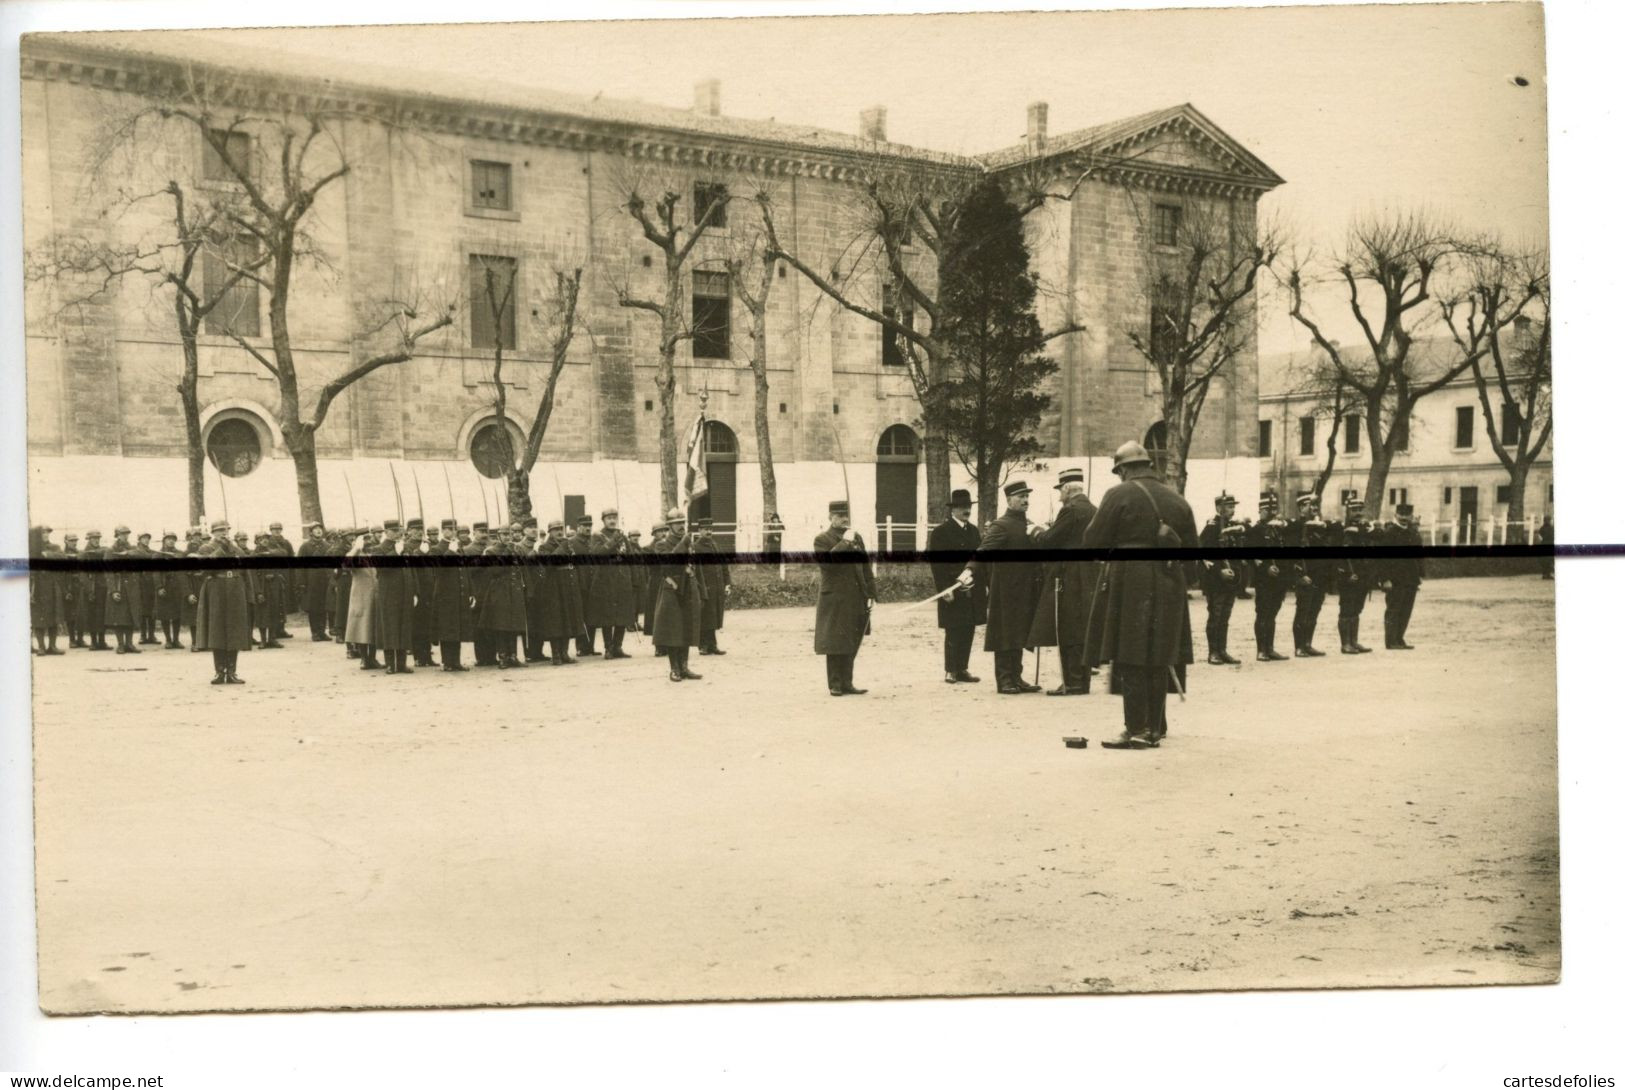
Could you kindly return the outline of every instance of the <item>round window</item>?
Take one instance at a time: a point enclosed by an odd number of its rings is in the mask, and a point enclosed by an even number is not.
[[[235,478],[246,476],[255,469],[264,455],[259,433],[248,421],[238,418],[229,418],[220,421],[210,428],[206,444],[208,457],[221,474]]]
[[[470,457],[477,471],[487,479],[504,479],[509,468],[515,464],[515,453],[512,433],[504,434],[504,429],[494,420],[482,424],[475,430],[470,440]]]

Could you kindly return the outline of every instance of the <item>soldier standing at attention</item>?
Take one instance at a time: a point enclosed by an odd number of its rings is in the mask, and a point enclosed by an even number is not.
[[[974,585],[970,587],[957,586],[955,593],[937,603],[938,627],[943,631],[945,683],[978,683],[968,669],[976,628],[987,621],[987,599],[985,587]],[[951,494],[948,519],[931,530],[927,543],[933,580],[938,593],[956,585],[956,578],[973,557],[981,542],[981,532],[971,520],[972,498],[968,489],[955,489]]]
[[[1338,562],[1337,589],[1339,600],[1338,622],[1341,654],[1368,653],[1371,649],[1358,642],[1361,615],[1372,586],[1371,563],[1365,552],[1372,539],[1369,524],[1363,520],[1363,500],[1352,497],[1345,502],[1345,520],[1343,524],[1343,545],[1349,550]]]
[[[430,668],[440,665],[433,657],[435,627],[433,613],[435,602],[432,584],[433,569],[425,568],[405,569],[413,582],[415,601],[412,611],[411,650],[414,668]],[[412,518],[408,523],[406,555],[425,556],[430,554],[438,534],[438,528],[425,526],[423,518]]]
[[[590,556],[615,558],[615,563],[596,566],[585,621],[590,626],[600,627],[604,632],[604,656],[606,660],[628,658],[622,647],[627,628],[636,625],[637,611],[634,575],[636,570],[621,562],[634,551],[631,541],[620,531],[618,509],[608,507],[602,513],[603,530],[590,539]]]
[[[107,575],[93,567],[80,574],[77,589],[82,626],[91,651],[111,651],[106,641]],[[102,534],[98,529],[86,532],[85,559],[92,562],[101,560],[106,555],[102,545]]]
[[[164,645],[166,649],[180,649],[182,645],[180,638],[181,622],[188,610],[188,599],[191,594],[191,582],[182,567],[184,557],[177,546],[178,539],[176,533],[165,531],[159,553],[166,566],[157,573],[155,614],[164,631]]]
[[[553,563],[541,567],[537,573],[541,576],[539,617],[540,623],[539,638],[546,638],[551,648],[553,665],[570,665],[580,661],[569,654],[571,639],[579,639],[584,630],[584,619],[581,611],[576,569],[573,563]],[[565,525],[561,520],[551,520],[548,525],[546,538],[539,542],[534,554],[540,556],[552,556],[566,559],[574,555],[569,545]]]
[[[195,647],[212,652],[215,672],[212,684],[244,684],[237,672],[237,658],[240,651],[254,646],[251,626],[250,602],[257,594],[254,576],[247,568],[229,568],[222,570],[206,570],[200,573],[197,594],[197,631]],[[229,524],[222,520],[211,523],[212,538],[201,545],[197,552],[199,557],[244,557],[246,553],[231,542]]]
[[[105,610],[106,624],[116,632],[118,654],[140,654],[140,650],[134,644],[134,635],[139,629],[144,608],[141,573],[134,571],[108,571],[105,576]],[[120,559],[135,559],[139,554],[129,541],[130,528],[121,525],[114,529],[114,542],[109,551],[112,557]]]
[[[1262,557],[1254,561],[1255,637],[1258,662],[1289,661],[1289,656],[1275,652],[1274,643],[1278,614],[1283,604],[1291,576],[1284,560],[1276,557]],[[1271,549],[1285,546],[1289,524],[1279,517],[1277,496],[1272,492],[1266,492],[1260,498],[1259,519],[1247,535],[1248,546],[1258,549]]]
[[[650,635],[656,657],[666,654],[652,640],[656,604],[660,593],[661,577],[657,566],[647,565],[642,568],[644,575],[644,588],[641,606],[643,632]],[[669,528],[663,523],[658,523],[651,528],[650,543],[644,550],[646,555],[657,555],[663,553],[670,534]]]
[[[51,656],[65,654],[56,646],[58,631],[66,611],[62,587],[65,579],[63,573],[36,570],[30,573],[30,605],[31,623],[38,646],[34,654]],[[50,538],[51,527],[39,525],[30,532],[30,557],[37,560],[60,555]]]
[[[139,625],[140,633],[138,643],[144,645],[159,645],[156,635],[156,619],[155,614],[158,570],[155,566],[143,569],[139,574],[142,603]],[[133,555],[150,560],[158,554],[151,548],[152,535],[146,531],[138,535]]]
[[[1555,545],[1555,530],[1552,517],[1549,511],[1544,517],[1541,525],[1537,528],[1535,538],[1536,544],[1549,547]],[[1554,578],[1554,564],[1552,556],[1542,556],[1539,561],[1540,576],[1544,580],[1550,580]]]
[[[1237,566],[1226,560],[1202,559],[1200,571],[1200,583],[1207,605],[1206,639],[1208,648],[1207,661],[1208,665],[1239,665],[1239,660],[1228,654],[1228,627],[1239,585]],[[1205,548],[1229,548],[1241,546],[1247,527],[1234,519],[1237,499],[1225,491],[1215,498],[1216,515],[1202,528],[1198,543]]]
[[[81,616],[78,606],[76,591],[79,583],[78,573],[64,572],[61,579],[66,624],[70,648],[81,648],[85,647]],[[70,533],[65,534],[62,552],[64,556],[77,559],[80,555],[78,534]]]
[[[375,542],[370,539],[372,535],[358,533],[346,557],[346,568],[350,576],[347,615],[345,626],[345,637],[361,659],[360,669],[364,671],[377,670],[383,666],[376,658],[375,631],[377,620],[377,570],[365,562],[364,555]]]
[[[565,546],[573,555],[586,556],[591,553],[591,539],[593,532],[593,520],[591,515],[582,515],[577,519],[574,534],[566,539]],[[589,564],[573,570],[578,600],[578,615],[584,618],[594,576],[594,568]],[[576,640],[578,657],[594,657],[600,654],[596,647],[596,629],[584,623]]]
[[[726,599],[731,590],[731,573],[727,564],[714,563],[699,565],[698,570],[702,581],[703,593],[702,625],[700,655],[726,655],[717,645],[716,633],[723,627],[726,610]],[[696,531],[695,552],[707,555],[721,555],[713,534],[711,517],[703,517],[693,521]]]
[[[433,629],[433,639],[438,644],[441,655],[441,669],[445,672],[466,672],[469,668],[461,663],[461,645],[473,638],[472,612],[476,604],[473,569],[462,564],[452,563],[423,572],[421,579],[428,582],[428,591],[433,599],[433,607],[430,613]],[[446,519],[441,523],[442,535],[430,547],[428,555],[439,557],[458,557],[463,553],[454,520]]]
[[[1166,700],[1171,678],[1183,687],[1182,668],[1193,661],[1191,635],[1184,568],[1179,562],[1151,560],[1152,552],[1145,559],[1113,560],[1108,564],[1106,602],[1093,611],[1085,660],[1091,665],[1109,662],[1123,698],[1124,732],[1117,739],[1102,743],[1107,749],[1155,748],[1166,734]],[[1107,492],[1083,539],[1085,548],[1148,550],[1196,546],[1198,537],[1191,509],[1180,495],[1160,480],[1143,445],[1128,441],[1114,455],[1114,471],[1123,481]]]
[[[1424,577],[1424,562],[1420,556],[1388,559],[1381,570],[1385,592],[1385,647],[1390,650],[1410,650],[1414,647],[1406,642],[1405,637],[1420,584]],[[1398,504],[1395,509],[1395,519],[1385,528],[1380,540],[1382,545],[1421,548],[1421,536],[1412,523],[1413,507],[1409,504]]]
[[[300,568],[299,579],[312,642],[323,642],[330,639],[327,630],[327,617],[330,574],[326,568]],[[304,525],[305,539],[298,548],[298,557],[305,558],[324,556],[327,551],[323,528],[319,523],[311,522]]]
[[[686,525],[682,510],[674,508],[668,514],[668,535],[655,543],[651,550],[665,555],[666,562],[653,570],[656,591],[651,636],[659,652],[668,656],[670,681],[700,680],[702,676],[692,671],[688,666],[689,649],[700,642],[702,599],[700,580],[692,563],[692,540],[684,531]]]
[[[273,625],[273,639],[277,640],[293,638],[286,626],[287,613],[293,603],[298,601],[300,588],[297,579],[297,572],[273,567],[269,570],[280,576],[281,582],[275,612],[272,617]],[[267,538],[272,548],[268,551],[271,555],[290,558],[296,555],[295,547],[284,535],[281,522],[273,522],[268,526]]]
[[[1023,480],[1005,485],[1006,513],[988,525],[978,551],[957,579],[967,588],[980,579],[988,589],[987,623],[983,649],[994,654],[997,691],[1005,695],[1040,692],[1040,686],[1023,680],[1023,655],[1038,603],[1040,575],[1035,565],[1001,557],[1002,562],[988,563],[981,558],[997,552],[1018,553],[1031,547],[1026,513],[1031,490]]]
[[[856,655],[867,631],[875,597],[875,588],[863,540],[860,535],[850,529],[850,509],[847,500],[830,502],[830,527],[815,537],[814,550],[819,559],[820,593],[816,610],[814,653],[825,656],[827,685],[831,696],[860,695],[868,691],[855,687],[853,675]]]
[[[1094,604],[1099,572],[1096,562],[1076,560],[1057,560],[1044,563],[1042,588],[1028,640],[1034,647],[1057,646],[1062,682],[1047,693],[1052,696],[1083,695],[1090,691],[1090,669],[1084,660],[1088,618]],[[1053,524],[1032,534],[1033,547],[1060,550],[1081,547],[1086,530],[1097,510],[1087,496],[1082,468],[1063,470],[1056,485],[1061,505]]]
[[[1335,562],[1317,558],[1303,558],[1296,562],[1294,569],[1294,591],[1296,602],[1293,624],[1295,655],[1299,657],[1320,657],[1325,654],[1313,646],[1313,637],[1328,588],[1335,577]],[[1298,497],[1299,517],[1291,526],[1294,544],[1305,547],[1323,547],[1333,544],[1332,529],[1321,517],[1316,496],[1311,492]]]

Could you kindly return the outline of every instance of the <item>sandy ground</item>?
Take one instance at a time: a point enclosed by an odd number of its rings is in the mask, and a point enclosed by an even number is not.
[[[1418,651],[1193,670],[1191,702],[1171,706],[1171,738],[1160,751],[1112,752],[1097,747],[1121,722],[1115,698],[997,697],[988,656],[977,655],[981,686],[944,686],[933,613],[882,606],[856,672],[869,696],[832,700],[811,647],[811,610],[754,611],[729,617],[722,659],[694,657],[705,681],[672,685],[645,643],[631,661],[458,674],[362,675],[329,643],[243,655],[244,688],[209,686],[206,656],[151,650],[138,659],[81,653],[35,662],[37,867],[42,1007],[56,1013],[770,997],[1219,989],[1552,981],[1559,971],[1553,584],[1532,578],[1437,581],[1424,586],[1411,636]],[[1250,646],[1251,604],[1239,604],[1232,645]],[[1380,597],[1368,608],[1365,641],[1381,643]],[[1068,733],[1089,735],[1087,751],[1062,747]],[[1336,643],[1329,607],[1320,643]]]

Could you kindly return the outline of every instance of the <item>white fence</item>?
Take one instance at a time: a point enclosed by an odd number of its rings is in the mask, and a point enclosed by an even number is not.
[[[1481,522],[1470,516],[1460,520],[1451,519],[1437,520],[1424,530],[1430,545],[1502,545],[1518,535],[1508,533],[1510,527],[1521,526],[1523,530],[1522,541],[1533,545],[1539,522],[1532,516],[1516,521],[1491,517]]]

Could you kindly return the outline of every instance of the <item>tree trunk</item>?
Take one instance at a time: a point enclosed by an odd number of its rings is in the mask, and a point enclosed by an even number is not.
[[[938,524],[948,518],[948,502],[950,497],[951,467],[949,446],[945,437],[932,432],[930,422],[925,421],[925,434],[922,441],[926,471],[927,493],[927,520],[930,525]]]
[[[189,325],[185,313],[185,303],[177,292],[177,318],[179,322],[184,361],[182,378],[177,388],[181,399],[187,446],[187,484],[189,523],[194,527],[205,521],[205,461],[198,396],[198,352],[195,329]]]
[[[1365,487],[1365,517],[1374,524],[1381,521],[1386,501],[1386,484],[1394,453],[1392,438],[1402,419],[1408,421],[1411,405],[1396,404],[1395,414],[1389,424],[1387,436],[1382,435],[1381,401],[1367,398],[1365,403],[1367,440],[1371,453],[1371,463]]]
[[[769,385],[766,364],[766,343],[765,332],[759,328],[755,337],[756,343],[757,362],[753,367],[755,383],[755,424],[762,502],[762,518],[764,525],[778,513],[776,477],[771,446],[769,406]]]
[[[294,465],[302,522],[323,523],[323,518],[320,503],[316,451],[313,431],[299,424],[291,435],[284,425],[284,440]]]
[[[1506,544],[1527,544],[1528,540],[1523,523],[1525,508],[1525,494],[1530,466],[1528,462],[1516,460],[1510,473],[1509,492],[1509,500],[1507,512]]]
[[[662,515],[678,507],[677,439],[675,421],[675,369],[674,365],[675,343],[667,340],[662,347],[657,378],[660,412],[659,444],[661,479]]]
[[[987,470],[979,474],[977,483],[979,512],[980,513],[979,524],[985,526],[999,515],[1000,474],[996,471]],[[933,524],[941,520],[933,519]]]
[[[519,522],[531,515],[532,507],[530,492],[530,475],[524,468],[515,467],[509,471],[506,477],[507,491],[507,503],[511,522]]]

